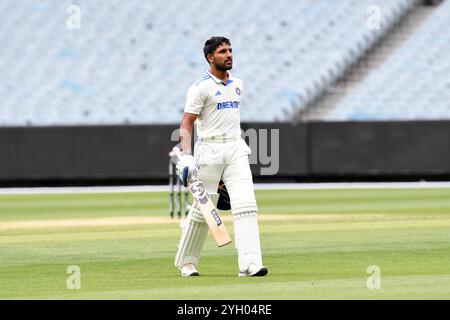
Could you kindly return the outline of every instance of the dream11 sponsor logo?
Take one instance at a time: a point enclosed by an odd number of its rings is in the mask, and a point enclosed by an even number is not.
[[[260,165],[260,175],[264,176],[275,175],[278,173],[280,164],[279,160],[280,144],[280,138],[279,129],[259,129],[249,128],[245,130],[241,130],[241,138],[246,141],[251,150],[249,157],[249,163],[252,165]],[[171,142],[179,142],[180,129],[177,129],[172,132],[171,137]],[[195,127],[194,128],[194,142],[197,141],[197,137]],[[227,159],[220,159],[220,163],[226,164]],[[183,136],[187,137],[191,134],[185,132]],[[215,142],[217,143],[225,142],[219,139]],[[175,146],[182,148],[179,143]],[[219,162],[213,162],[217,164]]]

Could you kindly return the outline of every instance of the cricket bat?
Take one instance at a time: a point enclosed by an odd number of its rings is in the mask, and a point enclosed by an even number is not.
[[[188,188],[193,197],[207,224],[211,233],[215,240],[218,246],[221,247],[231,243],[231,239],[229,234],[219,214],[217,209],[213,203],[210,197],[206,191],[203,182],[197,177],[193,177],[188,183]],[[176,147],[168,154],[172,157],[176,157],[176,161],[181,158],[181,151]]]

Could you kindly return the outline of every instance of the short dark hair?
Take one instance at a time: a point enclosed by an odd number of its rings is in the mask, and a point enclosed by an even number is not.
[[[205,58],[208,62],[207,55],[209,54],[213,54],[216,49],[221,45],[225,43],[225,44],[230,45],[230,40],[224,37],[219,36],[216,36],[212,37],[205,42],[204,49],[203,48]]]

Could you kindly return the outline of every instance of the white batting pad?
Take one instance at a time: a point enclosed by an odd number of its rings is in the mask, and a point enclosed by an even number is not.
[[[258,266],[262,266],[262,258],[258,224],[256,212],[244,212],[246,213],[233,214],[234,226],[235,245],[238,252],[238,263],[240,272],[245,273],[250,265],[254,264]]]
[[[205,242],[208,231],[208,227],[203,217],[195,205],[193,205],[189,213],[185,223],[175,259],[175,266],[180,269],[186,264],[191,263],[197,266],[200,258],[201,252]]]

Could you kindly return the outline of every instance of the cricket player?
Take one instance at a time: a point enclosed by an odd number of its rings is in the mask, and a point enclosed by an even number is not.
[[[239,276],[264,276],[269,272],[263,265],[257,216],[257,207],[249,161],[250,149],[241,137],[240,118],[241,98],[244,92],[242,80],[231,75],[229,71],[233,64],[232,48],[229,39],[222,37],[213,37],[206,41],[204,48],[204,55],[209,65],[209,70],[188,89],[186,103],[180,129],[180,142],[183,155],[177,166],[177,172],[183,180],[182,170],[189,170],[188,179],[195,173],[204,184],[207,192],[216,205],[219,198],[217,192],[219,181],[223,180],[229,195],[233,220],[235,244],[238,254]],[[182,276],[199,276],[197,269],[201,253],[209,229],[198,208],[193,204],[184,225],[175,260],[175,266],[180,269]],[[194,122],[196,122],[197,136],[193,155],[191,147],[191,140]]]

